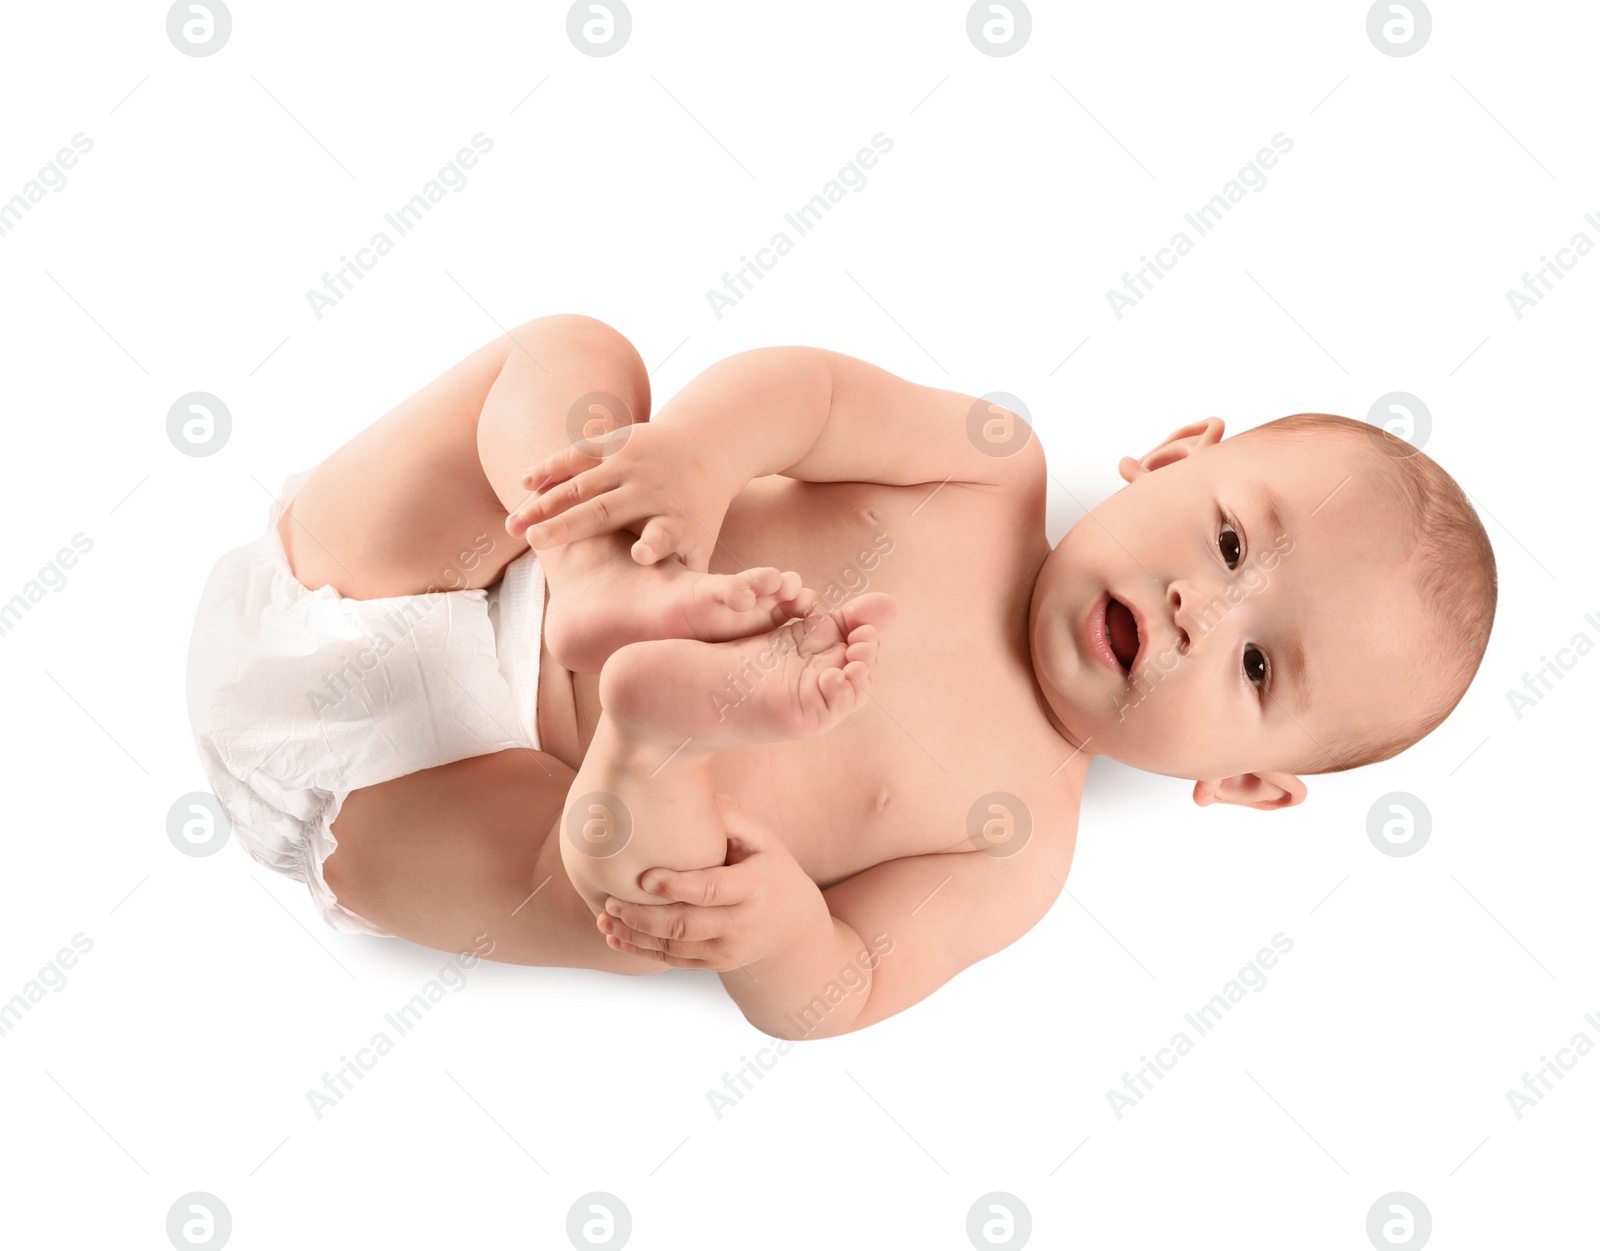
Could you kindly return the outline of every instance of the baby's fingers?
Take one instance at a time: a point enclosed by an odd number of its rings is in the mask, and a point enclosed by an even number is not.
[[[680,941],[707,941],[721,936],[727,923],[726,910],[695,908],[679,903],[659,904],[642,904],[613,898],[606,900],[605,914],[640,935],[648,935],[660,939]]]
[[[631,553],[636,562],[643,565],[655,564],[678,551],[678,543],[673,527],[665,517],[655,516],[648,521],[641,532],[639,540],[632,546]]]
[[[552,485],[547,481],[543,491],[524,500],[508,517],[508,531],[515,535],[542,521],[571,509],[581,503],[618,488],[620,483],[616,472],[599,466],[581,472],[557,485]]]
[[[723,971],[723,965],[713,963],[707,959],[682,954],[679,950],[669,950],[637,943],[613,934],[606,934],[607,945],[625,954],[639,956],[675,968]]]
[[[603,458],[595,453],[592,444],[575,443],[545,458],[526,471],[521,477],[521,485],[531,490],[561,482],[575,474],[601,463]]]
[[[525,528],[525,536],[530,546],[536,549],[555,547],[580,540],[614,532],[625,527],[631,519],[627,513],[620,492],[605,492],[585,502]],[[508,530],[514,519],[508,517]]]
[[[644,891],[701,908],[732,905],[743,901],[748,893],[746,864],[682,871],[659,868],[651,869],[641,875],[639,884]]]
[[[691,968],[712,968],[728,962],[715,940],[685,939],[668,938],[635,929],[619,918],[602,913],[597,919],[597,926],[607,937],[608,945],[625,952],[653,958],[676,967]]]

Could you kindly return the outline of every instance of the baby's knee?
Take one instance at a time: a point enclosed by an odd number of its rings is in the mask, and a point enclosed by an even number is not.
[[[632,421],[647,420],[650,408],[650,394],[648,372],[638,351],[628,338],[609,324],[584,314],[563,313],[547,315],[527,322],[509,333],[514,343],[525,343],[535,337],[564,351],[597,363],[603,362],[608,369],[620,371],[628,393],[620,396],[630,405]]]

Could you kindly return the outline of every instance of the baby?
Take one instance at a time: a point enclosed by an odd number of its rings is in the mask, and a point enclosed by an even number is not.
[[[893,1015],[1029,931],[1060,893],[1072,859],[1083,780],[1093,754],[1194,781],[1194,799],[1276,809],[1302,801],[1306,777],[1388,758],[1436,727],[1463,694],[1484,651],[1496,599],[1493,554],[1469,503],[1447,475],[1411,446],[1356,421],[1304,414],[1225,439],[1220,419],[1193,422],[1120,470],[1128,486],[1080,520],[1052,552],[1043,532],[1047,472],[1037,438],[1004,408],[907,382],[853,358],[806,347],[748,351],[711,366],[650,420],[648,378],[631,344],[590,318],[550,317],[526,324],[469,357],[318,466],[260,542],[224,558],[203,600],[190,671],[191,711],[211,782],[256,858],[306,879],[329,921],[458,951],[492,942],[494,959],[628,971],[711,967],[753,1025],[782,1038],[832,1037]],[[306,660],[330,636],[354,643],[399,634],[334,703],[303,712]]]

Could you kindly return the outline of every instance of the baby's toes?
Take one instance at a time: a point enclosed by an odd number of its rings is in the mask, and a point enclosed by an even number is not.
[[[829,702],[830,711],[840,714],[847,714],[863,704],[868,697],[867,693],[871,685],[871,668],[861,660],[850,660],[841,668],[829,672],[838,675],[836,697]]]
[[[737,612],[746,612],[756,607],[759,597],[757,589],[752,585],[748,572],[736,575],[719,578],[712,588],[715,600],[723,606]]]
[[[853,662],[858,661],[869,667],[875,663],[878,655],[878,639],[870,639],[851,642],[846,648],[845,655],[847,662]]]
[[[756,567],[744,571],[739,575],[756,595],[766,597],[773,596],[779,593],[785,576],[782,571],[772,567]]]
[[[745,570],[719,581],[715,589],[716,598],[719,603],[733,611],[744,612],[773,605],[781,600],[785,574],[773,567],[760,567]]]
[[[897,613],[897,605],[889,595],[879,592],[867,592],[845,602],[838,610],[848,631],[865,624],[886,625],[892,621]]]
[[[819,692],[828,714],[833,717],[841,717],[853,711],[860,701],[862,688],[852,678],[847,665],[845,669],[832,669],[824,671],[819,678]]]
[[[817,602],[817,593],[801,583],[800,575],[792,570],[782,574],[782,580],[774,595],[774,623],[779,624],[791,617],[805,617],[809,615]]]
[[[877,659],[880,637],[877,627],[870,625],[861,625],[850,631],[846,638],[846,655],[848,659],[858,659],[869,662]]]
[[[790,570],[780,573],[779,583],[774,592],[777,599],[781,601],[792,601],[804,589],[801,576],[798,572]]]
[[[818,601],[817,592],[811,588],[801,587],[795,595],[781,601],[789,610],[794,617],[807,617],[812,613]]]

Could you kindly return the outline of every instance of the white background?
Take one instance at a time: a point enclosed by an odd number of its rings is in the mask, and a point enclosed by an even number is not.
[[[1031,1211],[1034,1245],[1365,1248],[1367,1210],[1391,1190],[1424,1200],[1439,1248],[1588,1245],[1600,1058],[1587,1057],[1519,1121],[1505,1095],[1599,1014],[1590,713],[1600,658],[1585,658],[1519,719],[1506,694],[1580,631],[1600,642],[1590,480],[1600,256],[1588,256],[1519,321],[1504,294],[1600,212],[1593,106],[1594,5],[1435,3],[1432,38],[1416,56],[1382,56],[1366,37],[1366,4],[1035,5],[1032,38],[1011,57],[980,55],[959,4],[635,4],[630,42],[606,59],[576,51],[560,3],[354,6],[240,2],[227,46],[205,58],[176,52],[160,4],[8,5],[0,45],[0,198],[16,194],[79,131],[94,149],[0,241],[1,600],[19,592],[76,532],[94,547],[0,642],[7,711],[0,998],[18,992],[80,931],[94,948],[0,1043],[8,1245],[165,1247],[167,1209],[187,1191],[214,1193],[233,1214],[232,1246],[562,1246],[573,1200],[605,1190],[632,1211],[632,1247],[963,1247],[973,1201],[1003,1190]],[[706,1094],[765,1043],[706,975],[641,978],[484,965],[319,1122],[305,1097],[446,961],[440,953],[322,928],[301,886],[255,867],[237,847],[190,859],[167,841],[168,808],[204,785],[185,719],[182,666],[199,586],[218,554],[258,534],[273,489],[488,338],[518,321],[560,310],[603,317],[640,346],[660,403],[711,361],[758,344],[827,345],[938,386],[1022,396],[1049,452],[1052,540],[1116,486],[1115,463],[1206,414],[1245,426],[1306,409],[1360,416],[1386,391],[1415,392],[1433,414],[1429,449],[1480,503],[1499,559],[1502,610],[1477,684],[1439,732],[1390,763],[1313,781],[1311,800],[1288,814],[1193,808],[1184,783],[1094,764],[1068,894],[1029,936],[901,1016],[860,1034],[794,1049],[719,1120]],[[305,295],[480,130],[495,146],[456,191],[320,321]],[[1105,295],[1281,130],[1294,150],[1137,308],[1115,318]],[[894,150],[749,296],[718,320],[705,295],[881,130]],[[1106,1096],[1279,931],[1294,951],[1120,1121]],[[180,456],[164,430],[171,402],[197,389],[226,401],[234,431],[215,456]],[[1380,854],[1366,834],[1369,808],[1398,790],[1431,811],[1432,839],[1405,859]]]

